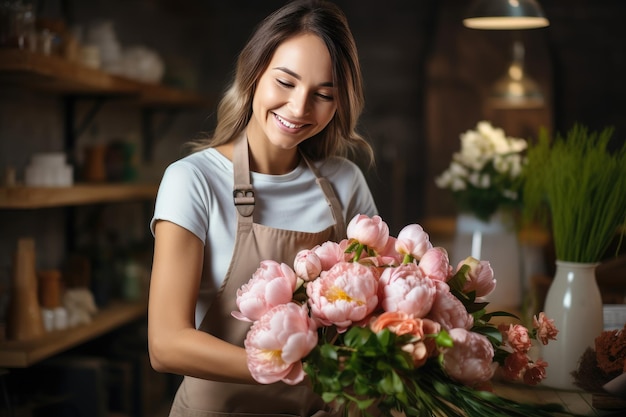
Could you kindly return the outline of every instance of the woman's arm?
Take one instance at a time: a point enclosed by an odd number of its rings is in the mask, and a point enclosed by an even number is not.
[[[244,383],[254,383],[246,365],[246,354],[244,349],[228,343],[205,332],[196,330],[194,321],[196,300],[198,295],[202,270],[204,249],[202,242],[191,232],[173,223],[166,221],[159,221],[155,226],[155,248],[150,287],[148,313],[148,345],[151,364],[158,371],[192,376],[205,379]]]

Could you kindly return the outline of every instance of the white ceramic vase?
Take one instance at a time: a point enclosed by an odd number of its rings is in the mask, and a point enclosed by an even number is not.
[[[522,281],[523,271],[522,252],[512,216],[509,212],[499,211],[494,214],[487,223],[470,214],[462,213],[458,215],[457,220],[456,231],[452,248],[451,261],[452,265],[456,267],[457,263],[469,256],[490,262],[497,284],[495,290],[485,298],[490,302],[488,310],[504,310],[514,312],[520,312],[522,301]]]
[[[559,331],[556,341],[552,341],[542,348],[542,357],[548,364],[546,371],[547,375],[543,384],[555,388],[569,390],[581,390],[574,383],[574,379],[571,373],[577,369],[580,358],[588,347],[594,348],[595,339],[603,330],[603,309],[601,296],[596,279],[596,269],[599,263],[585,263],[557,261],[554,279],[548,291],[544,306],[544,311],[547,317],[554,320],[555,325]]]

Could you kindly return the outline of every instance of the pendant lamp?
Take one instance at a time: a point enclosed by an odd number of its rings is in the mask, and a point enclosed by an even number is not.
[[[506,30],[529,29],[545,27],[549,25],[549,21],[545,16],[541,7],[535,0],[475,0],[470,6],[462,23],[467,27],[475,29],[498,30]]]

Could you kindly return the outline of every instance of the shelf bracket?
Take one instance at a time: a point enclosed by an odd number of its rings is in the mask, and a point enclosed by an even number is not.
[[[175,117],[181,112],[174,109],[160,110],[153,108],[144,108],[142,111],[142,128],[143,150],[143,159],[146,163],[152,161],[154,148],[158,137],[161,137],[172,127]],[[164,113],[165,117],[158,126],[155,126],[155,117],[158,112]]]
[[[64,98],[65,106],[65,147],[66,151],[70,152],[73,150],[77,140],[87,129],[104,104],[106,100],[104,97],[94,97],[95,101],[83,118],[78,124],[76,121],[76,105],[80,97],[72,96],[67,96]]]

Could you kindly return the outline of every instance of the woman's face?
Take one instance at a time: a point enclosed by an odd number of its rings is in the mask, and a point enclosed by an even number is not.
[[[302,34],[284,41],[276,50],[267,68],[261,75],[258,81],[252,104],[253,113],[248,128],[249,139],[267,141],[269,145],[281,149],[294,149],[298,144],[323,130],[334,116],[336,109],[336,88],[332,82],[332,64],[329,52],[322,40],[314,34]]]

